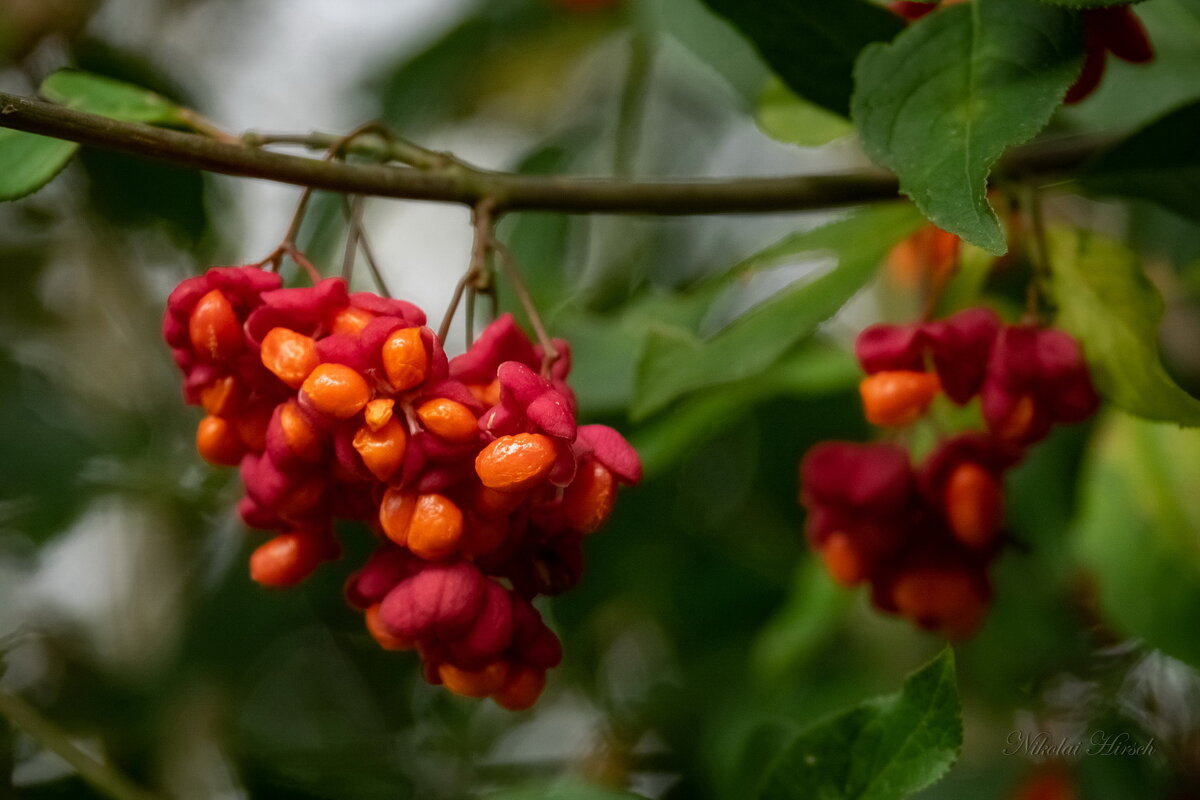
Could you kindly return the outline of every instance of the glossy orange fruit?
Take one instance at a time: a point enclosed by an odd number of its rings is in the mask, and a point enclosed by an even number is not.
[[[445,398],[434,398],[423,403],[416,411],[417,416],[426,430],[443,440],[453,443],[466,443],[475,440],[479,435],[477,420],[473,413],[465,406],[455,401]]]
[[[414,327],[395,331],[384,344],[381,351],[381,357],[388,380],[396,391],[403,391],[413,388],[422,382],[427,374],[429,357],[419,329]]]
[[[550,471],[557,457],[555,444],[547,435],[523,433],[498,438],[487,445],[476,457],[475,466],[476,472],[484,486],[501,491],[521,491],[531,488],[541,482]]]
[[[202,419],[197,427],[196,444],[199,454],[209,463],[220,466],[233,466],[238,464],[245,453],[245,447],[234,425],[224,418],[210,415]]]
[[[192,311],[189,318],[189,337],[195,351],[202,359],[215,362],[228,359],[238,354],[244,348],[244,337],[241,325],[231,304],[224,294],[218,289],[213,289],[202,297]]]
[[[299,388],[308,376],[320,363],[315,342],[312,338],[283,327],[275,327],[263,339],[260,356],[263,365],[284,383],[292,388]]]
[[[340,419],[347,419],[358,413],[371,400],[371,390],[365,379],[355,370],[342,364],[326,363],[316,367],[303,382],[301,390],[315,409],[330,416]]]
[[[902,370],[878,372],[863,379],[859,387],[866,417],[872,424],[885,427],[902,426],[912,423],[924,415],[940,388],[936,374]]]

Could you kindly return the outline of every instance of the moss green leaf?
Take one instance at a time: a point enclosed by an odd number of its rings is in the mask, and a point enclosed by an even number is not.
[[[9,129],[0,129],[0,200],[13,200],[32,193],[53,179],[63,168],[79,147],[74,143]]]
[[[852,75],[854,62],[864,47],[873,42],[888,41],[903,28],[903,22],[885,9],[860,0],[839,0],[835,13],[824,0],[704,0],[705,4],[732,24],[751,42],[774,72],[797,94],[837,114],[848,115],[853,82]]]
[[[953,651],[947,647],[939,656],[908,678],[899,694],[875,698],[800,734],[768,768],[760,797],[769,800],[899,800],[941,778],[957,758],[962,742],[961,712],[956,688]]]
[[[1042,0],[1055,5],[1078,9],[1091,8],[1110,7],[1122,5],[1130,5],[1142,0],[1109,0]]]
[[[821,146],[853,132],[853,127],[846,118],[825,109],[796,95],[780,80],[772,78],[765,88],[759,100],[757,119],[760,129],[776,140],[805,147]]]
[[[1076,552],[1096,579],[1102,609],[1107,620],[1125,635],[1137,637],[1173,656],[1200,668],[1200,639],[1195,636],[1196,613],[1200,603],[1200,499],[1200,431],[1181,431],[1173,426],[1147,422],[1113,412],[1101,428],[1082,480],[1081,513],[1073,529]]]
[[[1200,401],[1178,386],[1162,365],[1157,342],[1164,305],[1160,295],[1143,273],[1136,254],[1120,243],[1102,236],[1066,229],[1049,231],[1049,254],[1053,272],[1052,289],[1058,308],[1057,324],[1075,336],[1082,345],[1098,390],[1112,403],[1138,417],[1190,426],[1200,426]]]
[[[165,125],[185,124],[179,106],[155,92],[118,80],[78,70],[66,69],[53,73],[43,81],[39,92],[47,99],[80,110],[123,121]]]
[[[754,308],[708,339],[702,339],[685,328],[662,325],[648,334],[637,369],[630,414],[639,419],[665,407],[678,397],[696,390],[753,377],[771,368],[786,352],[813,333],[819,324],[837,312],[872,276],[892,245],[922,224],[919,216],[910,206],[895,204],[871,208],[847,219],[785,238],[731,271],[731,275],[746,274],[749,270],[790,259],[794,262],[811,261],[817,277],[793,284]]]
[[[869,156],[898,175],[903,190],[935,224],[996,255],[1006,252],[1004,233],[985,196],[991,168],[1007,148],[1028,141],[1044,127],[1078,73],[1081,62],[1081,44],[1077,18],[1071,12],[1031,0],[978,0],[941,9],[911,26],[892,43],[871,45],[863,53],[856,66],[852,116]]]

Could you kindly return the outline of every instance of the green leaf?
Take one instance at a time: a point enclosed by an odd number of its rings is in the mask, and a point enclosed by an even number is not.
[[[632,441],[641,458],[645,475],[651,477],[665,474],[685,458],[698,437],[714,435],[739,417],[745,410],[776,396],[797,398],[852,391],[861,378],[861,371],[853,356],[846,351],[812,341],[800,346],[766,371],[755,377],[688,397],[672,405],[669,410],[638,429],[633,435]],[[622,356],[628,353],[627,348],[617,353]]]
[[[1157,345],[1158,331],[1163,313],[1163,301],[1140,267],[1136,254],[1118,242],[1096,235],[1065,229],[1049,231],[1050,262],[1053,270],[1052,289],[1058,308],[1057,324],[1075,336],[1083,346],[1096,388],[1113,404],[1139,417],[1191,426],[1200,425],[1200,401],[1178,386],[1163,367]]]
[[[44,80],[39,91],[47,99],[78,110],[128,122],[141,122],[151,124],[176,125],[186,124],[179,106],[156,93],[134,85],[103,76],[77,70],[66,69],[53,73]]]
[[[822,562],[816,558],[806,558],[798,567],[785,605],[762,627],[755,641],[752,657],[753,671],[761,684],[777,684],[788,675],[794,675],[839,625],[841,621],[839,610],[847,604],[848,596],[829,576]]]
[[[837,114],[848,115],[853,84],[852,72],[855,60],[866,44],[889,40],[903,29],[903,21],[884,9],[861,0],[839,0],[836,13],[830,13],[829,4],[823,0],[703,0],[709,7],[729,21],[751,41],[767,63],[791,89],[799,95]]]
[[[1102,155],[1085,169],[1078,179],[1085,191],[1100,195],[1114,195],[1149,200],[1192,219],[1200,220],[1200,194],[1195,190],[1200,181],[1200,149],[1195,145],[1200,138],[1200,102],[1195,102],[1170,113],[1129,137]]]
[[[953,651],[947,647],[939,656],[907,679],[901,692],[868,701],[800,734],[767,770],[760,797],[771,800],[898,800],[940,779],[956,760],[962,743],[961,713],[956,689]]]
[[[650,332],[637,368],[634,399],[629,413],[638,419],[665,407],[677,398],[692,391],[753,377],[772,367],[788,350],[813,333],[817,326],[832,315],[871,278],[890,247],[922,224],[919,215],[908,205],[893,204],[869,209],[848,219],[785,238],[735,268],[730,274],[737,275],[788,259],[794,263],[810,261],[816,273],[827,264],[828,271],[806,281],[793,284],[745,314],[706,341],[684,328],[662,325]]]
[[[644,796],[612,788],[584,782],[578,779],[571,778],[506,790],[486,795],[487,800],[644,800]]]
[[[40,91],[47,99],[81,110],[124,121],[160,124],[185,124],[179,107],[157,94],[123,82],[76,70],[62,70],[49,76],[43,83]],[[54,178],[63,168],[78,148],[78,144],[3,128],[0,132],[0,200],[13,200],[37,190]]]
[[[757,119],[760,129],[776,140],[805,147],[821,146],[853,132],[853,127],[844,117],[826,110],[798,96],[777,78],[772,78],[764,89],[759,101]]]
[[[870,45],[862,54],[855,69],[856,86],[851,112],[867,152],[875,161],[897,173],[902,189],[935,224],[994,254],[1006,252],[1005,238],[998,220],[985,197],[989,173],[1006,148],[1028,141],[1045,126],[1079,71],[1081,49],[1077,18],[1072,13],[1030,0],[979,0],[938,10],[907,29],[891,44]]]
[[[1129,5],[1142,1],[1140,0],[1041,0],[1050,4],[1077,9],[1091,8],[1110,7],[1122,5]]]
[[[79,147],[75,143],[8,129],[0,129],[0,201],[13,200],[32,193],[53,179],[64,167]]]
[[[1200,495],[1195,489],[1200,483],[1200,431],[1181,431],[1173,426],[1151,423],[1113,412],[1104,422],[1084,474],[1082,485],[1082,511],[1073,529],[1077,554],[1096,576],[1103,613],[1122,633],[1143,638],[1152,646],[1200,668],[1200,639],[1195,636],[1196,609],[1200,608],[1200,541],[1194,533],[1200,528]]]

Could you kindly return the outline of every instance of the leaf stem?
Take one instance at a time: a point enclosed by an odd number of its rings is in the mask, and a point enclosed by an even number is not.
[[[97,760],[77,747],[67,734],[20,697],[0,689],[0,713],[15,727],[24,731],[48,749],[55,753],[75,769],[81,778],[102,794],[115,800],[159,800],[159,796],[140,787],[109,765]]]

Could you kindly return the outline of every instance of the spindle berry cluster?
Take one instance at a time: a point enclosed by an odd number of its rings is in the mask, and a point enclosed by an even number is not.
[[[865,414],[873,425],[902,428],[922,418],[939,394],[961,406],[978,397],[986,429],[947,436],[915,467],[906,448],[896,444],[827,442],[810,449],[801,466],[802,500],[808,511],[807,534],[832,576],[844,586],[870,582],[873,602],[881,610],[902,615],[923,628],[940,630],[955,639],[973,634],[983,618],[991,594],[987,570],[1002,546],[1004,473],[1022,459],[1025,448],[1045,438],[1053,424],[1083,422],[1099,405],[1077,342],[1064,332],[1035,325],[1005,325],[990,309],[971,308],[943,320],[907,325],[875,325],[863,331],[856,341],[856,356],[867,376],[859,383]]]
[[[583,538],[603,525],[612,511],[618,484],[640,480],[640,459],[618,432],[600,425],[576,426],[575,398],[566,381],[571,359],[566,341],[554,340],[546,350],[532,343],[507,314],[494,321],[465,353],[449,361],[422,311],[413,304],[364,292],[350,294],[341,278],[326,279],[309,288],[282,288],[278,275],[253,267],[224,267],[184,281],[169,297],[163,333],[184,376],[185,400],[206,410],[197,430],[197,450],[209,463],[239,467],[245,493],[238,510],[247,525],[275,533],[250,556],[251,577],[269,587],[296,585],[341,551],[333,529],[336,518],[364,522],[380,536],[377,552],[347,582],[347,601],[365,614],[366,627],[385,650],[417,649],[424,661],[426,678],[464,696],[491,697],[506,709],[528,708],[541,693],[546,671],[561,660],[561,645],[530,601],[571,588],[581,576]]]

